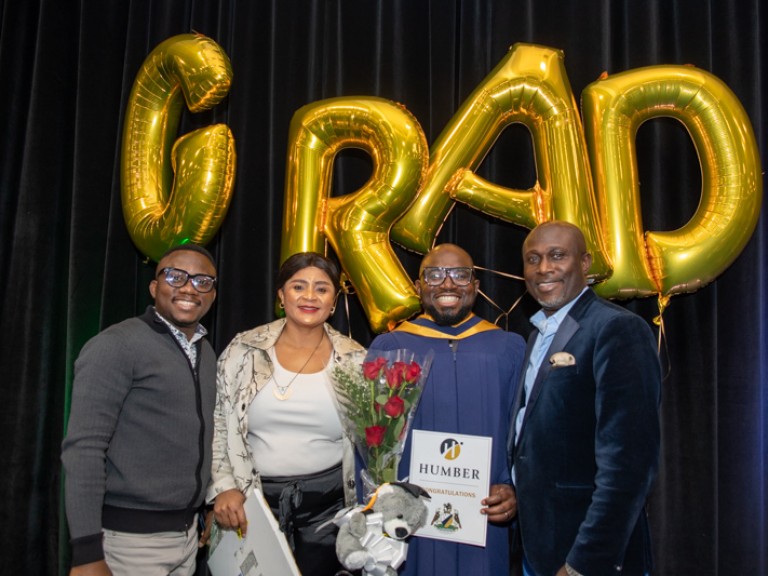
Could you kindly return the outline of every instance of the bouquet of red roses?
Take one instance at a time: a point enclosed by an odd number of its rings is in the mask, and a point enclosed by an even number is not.
[[[366,465],[362,475],[366,493],[374,491],[381,483],[397,481],[397,470],[406,437],[422,391],[432,361],[433,353],[422,355],[403,349],[387,351],[370,351],[364,359],[362,355],[350,356],[341,362],[334,364],[331,370],[331,378],[345,429],[354,442]]]

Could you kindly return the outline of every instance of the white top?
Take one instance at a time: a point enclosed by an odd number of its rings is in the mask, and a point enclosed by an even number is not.
[[[255,468],[265,477],[307,475],[327,469],[340,463],[342,458],[342,426],[334,404],[326,371],[308,374],[298,374],[285,370],[278,361],[273,347],[268,352],[273,364],[273,376],[268,383],[254,399],[248,410],[248,441],[253,455]],[[291,396],[282,402],[273,395],[276,387],[275,378],[283,388],[295,377],[285,393]]]

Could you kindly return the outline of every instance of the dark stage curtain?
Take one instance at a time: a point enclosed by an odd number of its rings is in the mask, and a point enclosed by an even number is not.
[[[154,269],[132,245],[122,217],[119,184],[120,142],[126,99],[140,64],[156,44],[173,35],[196,30],[216,40],[230,56],[235,76],[230,97],[212,112],[184,116],[179,133],[215,122],[227,122],[236,137],[238,161],[235,195],[224,226],[209,246],[219,261],[220,297],[205,321],[218,352],[237,332],[273,319],[274,279],[278,265],[288,125],[293,113],[304,104],[334,96],[373,95],[401,102],[419,119],[431,145],[463,101],[517,41],[564,49],[566,69],[576,97],[604,71],[613,73],[654,64],[693,64],[718,76],[737,94],[752,121],[761,151],[766,146],[766,7],[757,0],[393,0],[238,1],[148,0],[34,1],[0,0],[0,303],[0,439],[0,574],[56,574],[66,570],[68,554],[61,504],[60,448],[74,360],[86,340],[108,325],[140,312],[150,301],[147,287]],[[668,375],[663,391],[663,462],[649,505],[659,575],[768,575],[766,448],[768,442],[768,227],[764,213],[750,242],[734,264],[714,282],[692,294],[675,296],[665,316]],[[680,123],[658,119],[643,125],[637,136],[645,229],[672,231],[688,221],[700,200],[701,179],[697,155]],[[520,274],[519,250],[526,231],[457,205],[438,237],[465,245],[480,266]],[[536,179],[530,136],[520,125],[507,128],[482,165],[481,176],[505,186],[528,188]],[[365,154],[345,150],[334,165],[334,194],[351,193],[367,179],[371,165]],[[502,307],[509,307],[524,290],[519,282],[481,274],[482,289]],[[508,328],[527,334],[534,304],[528,298],[508,316]],[[349,300],[351,334],[366,344],[371,338],[357,301]],[[626,303],[650,321],[657,312],[654,299]],[[408,271],[414,273],[419,256],[397,249]],[[493,320],[497,311],[481,302],[477,312]]]

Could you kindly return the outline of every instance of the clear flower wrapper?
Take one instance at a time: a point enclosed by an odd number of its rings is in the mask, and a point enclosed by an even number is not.
[[[361,474],[364,497],[369,497],[382,483],[398,481],[397,472],[405,441],[423,390],[434,353],[420,354],[404,349],[386,351],[378,350],[350,354],[330,367],[330,378],[344,429],[352,439],[366,467]]]

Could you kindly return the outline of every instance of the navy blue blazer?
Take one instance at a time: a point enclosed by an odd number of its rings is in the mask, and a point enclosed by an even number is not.
[[[522,379],[518,389],[508,447],[515,470],[518,505],[518,527],[526,557],[537,576],[551,576],[566,562],[578,571],[590,576],[646,573],[652,567],[650,541],[644,504],[658,468],[660,444],[659,412],[661,373],[653,333],[645,320],[623,308],[596,296],[590,289],[579,298],[561,324],[539,370],[530,395],[520,433],[515,446],[514,418],[524,399]],[[568,352],[575,361],[570,365],[551,366],[550,360],[556,352]],[[535,330],[529,338],[524,367],[528,361],[536,334]]]

